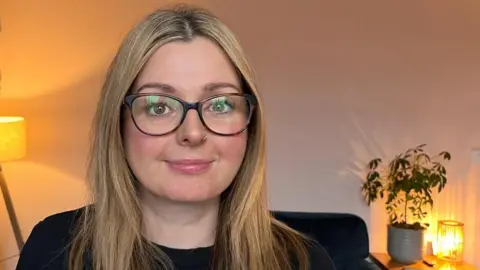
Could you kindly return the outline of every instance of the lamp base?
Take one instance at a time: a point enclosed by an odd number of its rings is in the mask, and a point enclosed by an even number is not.
[[[2,192],[7,210],[12,227],[16,241],[19,252],[21,251],[24,245],[24,241],[21,232],[16,214],[13,205],[8,188],[6,180],[3,173],[1,163],[0,166],[0,188]]]

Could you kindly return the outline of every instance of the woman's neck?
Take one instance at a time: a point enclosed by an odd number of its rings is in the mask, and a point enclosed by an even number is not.
[[[214,244],[217,225],[219,205],[219,197],[205,202],[186,203],[169,201],[155,196],[148,192],[144,192],[141,196],[145,236],[151,241],[159,245],[180,249],[187,249],[210,246]]]

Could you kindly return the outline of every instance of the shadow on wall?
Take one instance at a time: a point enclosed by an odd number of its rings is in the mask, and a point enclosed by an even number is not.
[[[87,193],[85,187],[85,183],[82,178],[77,178],[62,172],[55,168],[44,165],[26,161],[10,162],[4,166],[7,177],[8,185],[24,241],[28,238],[31,231],[35,225],[46,217],[50,215],[70,209],[78,208],[85,204],[87,197]],[[2,241],[0,241],[0,258],[7,258],[18,254],[18,251],[9,220],[6,213],[0,216],[1,228],[8,227],[8,229],[2,231]],[[2,203],[0,207],[4,207]]]
[[[103,73],[99,72],[87,77],[78,83],[60,91],[55,91],[51,94],[31,98],[7,99],[0,100],[0,115],[19,115],[25,117],[27,124],[27,155],[26,160],[36,164],[42,164],[59,170],[76,178],[83,179],[85,175],[85,163],[88,152],[90,127],[95,110],[98,97],[103,80]]]
[[[47,95],[14,99],[0,99],[0,115],[17,115],[25,117],[27,124],[27,156],[23,160],[2,164],[12,198],[20,224],[23,238],[27,239],[33,227],[46,216],[62,211],[83,206],[87,201],[87,192],[85,188],[86,163],[89,147],[89,136],[91,123],[95,110],[98,97],[104,76],[104,72],[94,72],[75,84]],[[15,255],[18,251],[10,228],[8,233],[0,244],[0,253],[2,257]],[[5,224],[9,224],[5,215]]]

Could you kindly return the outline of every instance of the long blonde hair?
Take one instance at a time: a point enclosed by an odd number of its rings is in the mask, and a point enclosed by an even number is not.
[[[187,42],[198,36],[209,38],[221,47],[229,57],[243,82],[244,90],[257,96],[258,102],[251,125],[248,130],[248,144],[245,158],[239,171],[230,188],[222,194],[219,221],[212,262],[215,269],[244,270],[289,270],[293,260],[299,263],[301,269],[308,269],[307,238],[273,218],[267,206],[265,175],[266,152],[264,114],[253,73],[237,40],[230,30],[216,17],[205,10],[191,6],[182,5],[167,9],[163,9],[153,12],[135,26],[123,42],[109,69],[102,89],[93,124],[91,150],[88,169],[88,175],[93,203],[87,206],[82,213],[76,227],[69,254],[69,270],[81,270],[89,260],[94,270],[152,270],[154,262],[160,262],[166,269],[170,269],[171,263],[162,251],[142,237],[142,214],[133,177],[125,158],[121,130],[123,100],[141,69],[147,60],[160,46],[173,41],[182,41]]]

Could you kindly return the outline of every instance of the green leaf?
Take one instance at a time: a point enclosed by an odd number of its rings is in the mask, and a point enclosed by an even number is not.
[[[380,158],[376,158],[372,160],[368,163],[368,168],[371,169],[376,169],[378,166],[382,161]]]
[[[424,148],[427,144],[424,143],[424,144],[417,145],[416,148],[419,149]]]
[[[443,151],[438,155],[443,156],[444,159],[447,160],[451,160],[451,154],[449,152]]]

